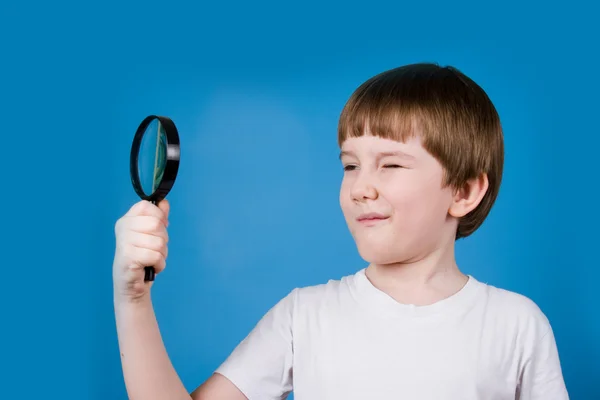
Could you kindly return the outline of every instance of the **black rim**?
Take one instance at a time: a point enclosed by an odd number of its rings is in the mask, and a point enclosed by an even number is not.
[[[130,173],[133,186],[135,191],[141,199],[150,201],[156,204],[161,200],[165,198],[173,186],[177,175],[180,157],[180,144],[178,132],[174,123],[170,118],[161,116],[151,115],[144,119],[138,128],[134,137],[130,157]],[[158,119],[164,129],[167,141],[166,164],[162,179],[154,193],[148,194],[144,193],[139,179],[138,166],[138,156],[142,138],[148,125],[155,119]]]

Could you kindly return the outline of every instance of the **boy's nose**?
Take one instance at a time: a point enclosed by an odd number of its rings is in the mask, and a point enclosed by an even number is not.
[[[354,186],[353,186],[351,194],[354,200],[356,201],[375,200],[378,196],[378,192],[373,184],[364,179],[360,179],[356,181]]]

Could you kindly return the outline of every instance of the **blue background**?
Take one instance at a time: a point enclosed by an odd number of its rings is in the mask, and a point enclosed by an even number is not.
[[[2,253],[0,399],[36,396],[55,399],[125,399],[126,395],[121,372],[113,312],[111,270],[114,247],[114,223],[137,200],[129,180],[129,150],[136,127],[147,114],[158,113],[174,118],[183,141],[180,174],[171,195],[169,266],[154,287],[155,307],[168,352],[186,387],[191,390],[202,383],[272,305],[294,287],[315,284],[353,272],[364,266],[346,229],[337,200],[342,171],[337,159],[336,124],[341,107],[355,88],[372,75],[408,62],[431,61],[454,65],[477,81],[495,102],[504,124],[506,145],[505,173],[500,196],[487,222],[471,237],[458,243],[459,265],[482,281],[530,296],[546,313],[554,327],[567,385],[573,399],[600,399],[600,320],[598,312],[598,188],[597,162],[599,139],[598,9],[592,2],[497,4],[443,2],[424,5],[371,3],[209,3],[97,2],[1,3],[0,106],[3,144]]]

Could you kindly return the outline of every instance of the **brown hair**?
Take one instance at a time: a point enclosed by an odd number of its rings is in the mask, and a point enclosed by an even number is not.
[[[450,66],[443,67],[433,63],[417,63],[403,66],[381,73],[371,78],[358,87],[343,108],[338,125],[338,143],[340,147],[347,138],[363,136],[367,127],[372,135],[404,142],[419,132],[424,148],[441,163],[445,171],[444,185],[457,189],[463,187],[467,181],[484,173],[488,176],[489,187],[480,204],[460,220],[456,234],[456,239],[470,235],[481,225],[489,213],[497,197],[502,177],[504,157],[503,133],[498,113],[484,90],[459,70]]]

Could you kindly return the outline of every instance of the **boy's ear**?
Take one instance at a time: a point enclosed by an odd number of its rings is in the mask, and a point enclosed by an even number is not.
[[[451,216],[458,218],[464,217],[466,215],[477,207],[483,198],[488,189],[489,185],[487,174],[483,173],[476,178],[467,181],[463,187],[455,191],[453,201],[448,211]]]

